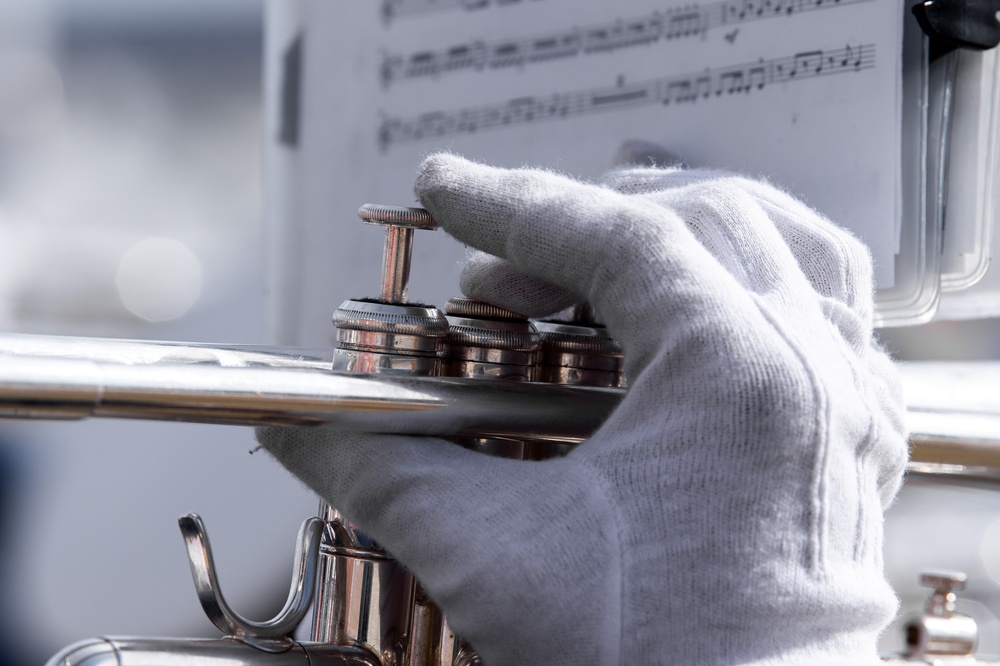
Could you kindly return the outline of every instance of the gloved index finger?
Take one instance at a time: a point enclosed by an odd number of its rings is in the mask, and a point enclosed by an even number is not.
[[[464,243],[508,260],[515,268],[569,290],[592,303],[618,337],[630,332],[615,326],[615,322],[634,321],[640,328],[704,312],[708,300],[717,301],[711,311],[732,310],[732,292],[744,295],[740,285],[695,238],[676,214],[650,201],[629,197],[604,187],[583,183],[543,170],[493,168],[447,154],[437,154],[426,159],[418,173],[415,188],[419,198],[446,231]],[[636,341],[623,338],[619,341],[633,349]]]

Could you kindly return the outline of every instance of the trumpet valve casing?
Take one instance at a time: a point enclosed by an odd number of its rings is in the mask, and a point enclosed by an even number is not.
[[[337,333],[337,347],[334,353],[333,370],[356,374],[381,374],[385,373],[428,376],[440,375],[439,347],[448,331],[448,322],[443,313],[435,307],[416,304],[403,304],[385,303],[373,300],[347,300],[334,312],[333,320]]]
[[[610,335],[605,327],[599,324],[555,321],[539,321],[535,323],[542,342],[537,365],[538,381],[566,385],[602,387],[622,387],[624,383],[622,348]]]
[[[446,376],[488,380],[519,381],[532,381],[534,377],[534,362],[540,346],[539,334],[526,316],[483,302],[465,298],[451,298],[445,308],[449,328],[440,352],[444,366],[441,374]]]

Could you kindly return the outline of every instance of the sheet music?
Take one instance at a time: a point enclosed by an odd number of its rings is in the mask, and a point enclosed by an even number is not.
[[[384,0],[381,4],[315,3],[316,18],[339,25],[332,42],[305,41],[317,59],[330,68],[306,74],[340,81],[338,95],[319,101],[319,111],[306,119],[306,134],[333,133],[325,150],[343,156],[348,167],[328,176],[333,193],[353,202],[411,203],[414,168],[426,154],[444,149],[496,165],[548,167],[583,178],[595,178],[608,169],[618,147],[626,139],[651,140],[680,153],[691,166],[722,168],[769,179],[861,236],[874,251],[878,286],[891,287],[899,239],[900,113],[902,14],[897,3],[887,0],[721,0],[702,4],[644,0],[622,3],[570,0]],[[416,248],[451,266],[462,254],[438,238],[442,250],[421,249],[422,238]]]

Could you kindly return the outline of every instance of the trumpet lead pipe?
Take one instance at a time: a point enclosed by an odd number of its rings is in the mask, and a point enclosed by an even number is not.
[[[229,367],[193,364],[175,365],[128,365],[77,359],[0,355],[0,418],[55,419],[95,417],[145,419],[241,425],[329,425],[343,430],[424,435],[530,436],[580,442],[599,427],[621,399],[622,390],[563,387],[542,384],[486,382],[465,379],[350,375],[308,368],[261,367]]]
[[[346,374],[331,371],[332,351],[243,345],[214,345],[13,334],[0,334],[0,418],[42,419],[121,418],[241,425],[329,425],[343,430],[441,436],[464,435],[554,439],[570,442],[582,441],[600,427],[624,396],[625,390],[569,387],[523,382],[491,382],[454,378]],[[1000,480],[1000,364],[909,363],[900,365],[908,400],[907,424],[910,430],[910,471],[924,475],[961,476]]]

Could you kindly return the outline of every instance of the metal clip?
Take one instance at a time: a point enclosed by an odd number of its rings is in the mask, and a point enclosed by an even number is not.
[[[1000,10],[1000,0],[925,0],[912,7],[912,11],[923,31],[932,39],[932,61],[956,48],[979,50],[985,50],[993,48],[1000,44],[1000,22],[997,17]]]

